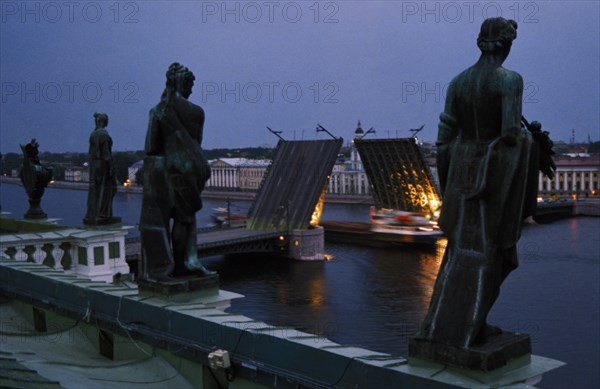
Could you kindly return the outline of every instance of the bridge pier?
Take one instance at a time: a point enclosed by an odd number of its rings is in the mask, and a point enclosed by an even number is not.
[[[323,227],[315,227],[317,228],[303,229],[293,229],[289,236],[289,257],[298,260],[325,260],[324,237],[324,231]]]

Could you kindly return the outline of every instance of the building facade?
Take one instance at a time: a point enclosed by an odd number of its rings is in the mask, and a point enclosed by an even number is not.
[[[134,184],[138,184],[136,177],[137,174],[140,169],[143,168],[143,160],[141,160],[128,167],[128,182]]]
[[[64,170],[64,180],[71,182],[89,182],[89,169],[86,167],[70,167]]]
[[[206,185],[207,188],[232,190],[258,190],[271,162],[270,160],[256,160],[244,158],[220,158],[209,162],[211,169],[211,176]]]
[[[328,186],[327,193],[345,195],[371,195],[371,187],[358,152],[354,145],[354,141],[350,146],[350,159],[340,158],[335,164],[330,177],[330,181]],[[354,135],[354,139],[361,139],[365,134],[361,126],[359,120]]]
[[[539,194],[543,196],[598,196],[598,191],[600,187],[600,155],[578,154],[566,154],[555,157],[556,170],[554,179],[550,179],[540,173],[539,178]]]

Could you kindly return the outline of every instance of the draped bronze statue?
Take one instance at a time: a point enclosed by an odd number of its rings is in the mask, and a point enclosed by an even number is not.
[[[166,280],[173,276],[190,274],[210,275],[215,273],[208,270],[198,261],[196,235],[196,212],[202,208],[201,192],[210,176],[210,168],[201,151],[205,114],[201,107],[192,103],[188,99],[192,92],[195,77],[189,69],[177,63],[172,63],[166,74],[166,86],[159,103],[151,109],[145,145],[144,174],[144,185],[140,228],[142,243],[142,257],[138,278],[155,281]]]
[[[101,225],[119,223],[121,219],[113,216],[112,209],[112,205],[113,199],[117,191],[117,182],[114,171],[114,167],[112,157],[112,139],[106,129],[108,122],[108,115],[104,113],[94,112],[95,128],[92,132],[89,139],[89,163],[88,161],[90,179],[89,185],[86,215],[84,219],[84,224],[89,225]]]
[[[443,201],[439,224],[449,240],[435,285],[429,309],[421,328],[415,339],[436,344],[448,345],[457,349],[466,349],[478,344],[483,344],[503,331],[487,323],[488,314],[499,294],[501,285],[510,272],[518,266],[516,245],[521,233],[521,221],[534,211],[538,178],[539,156],[532,151],[539,150],[530,131],[522,125],[522,104],[523,80],[519,74],[502,67],[517,33],[517,22],[498,17],[484,20],[477,42],[481,55],[477,62],[454,78],[449,85],[444,112],[440,115],[437,162]]]

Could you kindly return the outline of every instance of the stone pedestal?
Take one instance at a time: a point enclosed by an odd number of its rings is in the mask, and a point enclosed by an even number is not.
[[[531,340],[529,335],[507,332],[503,332],[490,338],[486,343],[466,349],[435,342],[415,337],[409,340],[409,360],[426,360],[445,365],[476,372],[488,373],[511,364],[512,368],[522,367],[530,362],[531,350]],[[518,366],[514,366],[514,361],[518,361]]]
[[[139,295],[156,297],[177,302],[188,302],[196,299],[219,294],[219,277],[217,273],[212,275],[202,276],[193,275],[174,277],[159,281],[141,279],[137,279]]]
[[[97,281],[112,282],[115,275],[119,273],[123,275],[129,274],[129,267],[126,261],[125,250],[125,238],[127,231],[130,227],[112,226],[113,228],[106,226],[102,228],[99,227],[95,228],[87,228],[71,235],[78,240],[74,244],[74,255],[73,257],[76,261],[72,269],[78,275]]]
[[[121,217],[111,217],[110,219],[94,220],[88,220],[90,219],[84,217],[83,222],[86,226],[86,228],[94,227],[96,226],[103,227],[120,226],[122,221]]]
[[[34,219],[32,220],[46,219],[47,215],[43,210],[40,205],[41,201],[41,199],[29,199],[30,208],[29,206],[29,208],[24,215],[25,220],[26,219]]]

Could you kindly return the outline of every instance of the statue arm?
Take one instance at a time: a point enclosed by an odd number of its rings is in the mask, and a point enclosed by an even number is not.
[[[455,93],[455,82],[454,80],[450,83],[447,94],[444,111],[440,115],[440,122],[438,126],[438,138],[435,145],[448,145],[458,134],[457,122],[454,111]]]
[[[450,162],[450,143],[458,136],[458,127],[454,112],[454,82],[451,82],[449,87],[445,104],[445,110],[440,115],[440,121],[438,127],[438,138],[436,142],[437,150],[437,162],[440,187],[442,194],[444,193],[446,185]]]
[[[200,114],[198,124],[198,131],[196,139],[197,139],[199,147],[200,146],[202,145],[203,135],[203,131],[205,119],[205,115],[204,111],[200,106]]]
[[[521,132],[522,99],[523,89],[523,79],[518,73],[508,72],[503,78],[503,87],[502,94],[503,98],[502,105],[502,113],[501,136],[505,143],[509,145],[515,145]]]
[[[162,143],[160,129],[160,124],[158,119],[152,109],[149,115],[149,121],[148,128],[146,136],[145,145],[145,151],[146,155],[160,155],[162,147],[161,148]]]
[[[101,148],[100,155],[103,160],[110,162],[112,161],[112,139],[107,134],[101,142]]]

